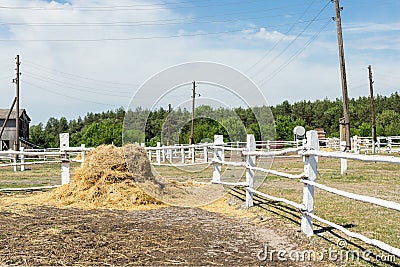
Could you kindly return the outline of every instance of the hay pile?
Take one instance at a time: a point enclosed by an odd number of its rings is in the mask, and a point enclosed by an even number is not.
[[[151,166],[146,153],[142,148],[132,145],[128,145],[123,148],[119,148],[111,145],[104,145],[97,148],[88,154],[83,165],[76,173],[71,182],[48,193],[48,201],[56,205],[95,208],[107,208],[126,209],[134,205],[162,204],[159,201],[148,195],[138,186],[136,182],[141,181],[150,181],[154,180],[151,170]],[[129,160],[125,161],[125,156]]]

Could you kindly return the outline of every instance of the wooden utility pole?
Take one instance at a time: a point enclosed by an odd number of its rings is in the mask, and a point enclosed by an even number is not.
[[[372,69],[371,65],[368,66],[369,74],[370,93],[371,112],[372,124],[372,132],[373,148],[373,152],[375,155],[375,145],[377,141],[376,130],[376,118],[374,102],[373,80]]]
[[[189,144],[194,144],[194,120],[195,106],[196,88],[196,83],[194,80],[192,83],[193,87],[192,88],[192,111],[191,128],[191,134],[189,140]]]
[[[337,32],[338,38],[339,56],[340,60],[341,80],[342,87],[343,109],[343,115],[344,119],[343,121],[345,132],[344,141],[346,141],[346,150],[349,151],[351,150],[350,131],[350,125],[348,97],[347,83],[345,63],[344,55],[343,40],[342,33],[341,18],[340,13],[342,9],[340,8],[339,4],[339,0],[334,0],[336,9],[336,14]]]
[[[16,58],[16,77],[14,80],[14,81],[16,85],[16,127],[14,149],[18,151],[19,149],[20,144],[19,135],[19,130],[20,126],[19,119],[20,112],[19,101],[20,79],[20,62],[19,55],[17,55]]]

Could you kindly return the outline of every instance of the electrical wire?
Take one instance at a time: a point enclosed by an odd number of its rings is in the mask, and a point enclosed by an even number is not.
[[[104,38],[82,39],[0,39],[0,42],[92,42],[113,41],[126,41],[143,40],[164,39],[168,39],[186,37],[206,36],[211,35],[223,35],[225,34],[242,32],[246,29],[236,29],[234,30],[230,30],[211,32],[190,33],[178,34],[174,35],[156,36],[127,37],[123,38]],[[307,22],[311,23],[317,21],[317,18],[312,20]],[[277,26],[293,25],[290,23],[288,24],[282,24]],[[299,24],[304,22],[296,23],[294,24]]]
[[[324,24],[318,32],[313,35],[305,45],[294,54],[271,74],[265,78],[259,83],[261,87],[262,86],[265,85],[267,82],[271,80],[285,68],[307,48],[313,42],[317,39],[322,32],[323,31],[325,30],[331,21],[330,19],[326,24]]]
[[[129,94],[120,94],[119,92],[115,92],[108,90],[97,89],[95,88],[89,87],[82,85],[77,85],[69,83],[67,83],[63,81],[58,81],[58,80],[46,77],[41,77],[37,75],[31,73],[25,70],[23,75],[25,75],[39,81],[57,85],[61,86],[64,88],[69,88],[70,90],[77,91],[81,93],[88,93],[92,94],[99,95],[99,94],[108,96],[122,98],[126,99],[131,97],[133,92]]]
[[[293,24],[292,27],[289,28],[289,30],[285,32],[283,37],[274,44],[271,49],[270,49],[258,60],[245,71],[246,73],[256,66],[268,56],[285,38],[294,28],[296,25],[297,24]],[[298,18],[296,22],[300,22],[300,21],[303,17],[309,10],[316,0],[314,0],[314,1],[310,3],[306,9],[302,12],[300,17]],[[256,75],[259,73],[255,74]]]
[[[190,5],[174,6],[172,7],[167,5],[163,6],[158,4],[148,5],[147,4],[148,8],[141,6],[137,5],[123,6],[97,6],[99,7],[91,6],[80,6],[64,5],[57,7],[38,7],[10,6],[0,6],[0,11],[1,9],[16,10],[43,11],[59,11],[71,9],[72,10],[83,10],[87,12],[122,11],[148,11],[152,10],[177,9],[193,9],[202,8],[217,7],[237,5],[248,5],[249,2],[240,0],[227,3],[222,3],[215,1],[210,4],[204,5]],[[265,0],[252,0],[252,4],[255,2],[259,1],[263,2]]]
[[[50,93],[68,98],[82,102],[84,102],[96,104],[106,106],[117,107],[121,107],[121,105],[117,105],[108,103],[99,102],[85,99],[76,97],[58,92],[38,85],[21,79],[21,81],[25,84],[27,84],[36,88]]]
[[[296,42],[304,33],[311,25],[311,24],[317,20],[317,19],[328,6],[331,2],[327,2],[324,6],[313,18],[305,27],[304,29],[297,34],[295,38],[290,41],[282,51],[275,56],[272,60],[268,61],[268,65],[271,66],[273,62],[274,62],[279,58]],[[259,74],[263,71],[265,71],[265,67],[264,69],[260,69],[253,77],[257,76]]]
[[[28,65],[33,66],[36,70],[39,68],[48,73],[53,74],[59,75],[68,79],[72,79],[76,80],[77,78],[91,82],[95,84],[102,84],[100,85],[108,84],[104,86],[119,89],[125,90],[137,87],[141,85],[140,83],[124,83],[112,81],[100,80],[95,79],[75,74],[69,73],[54,69],[46,67],[28,60],[24,60],[24,63]],[[130,93],[130,91],[119,91],[122,93]],[[127,87],[129,88],[124,88]]]
[[[104,38],[82,39],[18,39],[0,39],[0,42],[91,42],[114,41],[124,41],[143,40],[166,39],[175,38],[200,36],[215,35],[225,34],[239,32],[244,31],[241,29],[237,29],[235,30],[231,30],[212,32],[195,33],[181,34],[172,35],[158,36],[152,36],[144,37],[146,36],[138,37],[116,38]]]
[[[186,21],[182,19],[178,22],[179,21],[165,22],[151,21],[147,21],[121,22],[81,22],[70,23],[63,22],[55,23],[37,22],[39,23],[28,22],[14,22],[0,23],[0,26],[14,26],[51,27],[121,27],[154,26],[160,26],[196,24],[214,24],[231,22],[248,21],[279,17],[292,16],[299,14],[299,13],[287,13],[283,14],[267,16],[266,15],[255,17],[246,17],[238,19],[216,20],[196,20],[193,18],[187,18]],[[299,20],[297,23],[301,23]]]

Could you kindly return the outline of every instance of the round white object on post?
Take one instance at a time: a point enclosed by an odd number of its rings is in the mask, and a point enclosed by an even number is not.
[[[296,126],[293,131],[295,135],[300,136],[304,136],[306,131],[305,132],[305,128],[302,126]]]

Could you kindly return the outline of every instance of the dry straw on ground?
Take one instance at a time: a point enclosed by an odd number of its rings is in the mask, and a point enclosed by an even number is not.
[[[60,207],[99,208],[124,209],[145,209],[160,205],[159,201],[145,193],[137,184],[137,181],[150,180],[154,180],[151,171],[151,167],[145,151],[140,147],[133,145],[128,145],[122,148],[110,145],[104,145],[97,148],[88,154],[82,167],[78,169],[71,182],[52,191],[31,196],[29,200],[40,204],[55,205]],[[125,157],[129,158],[129,164],[125,159]]]

